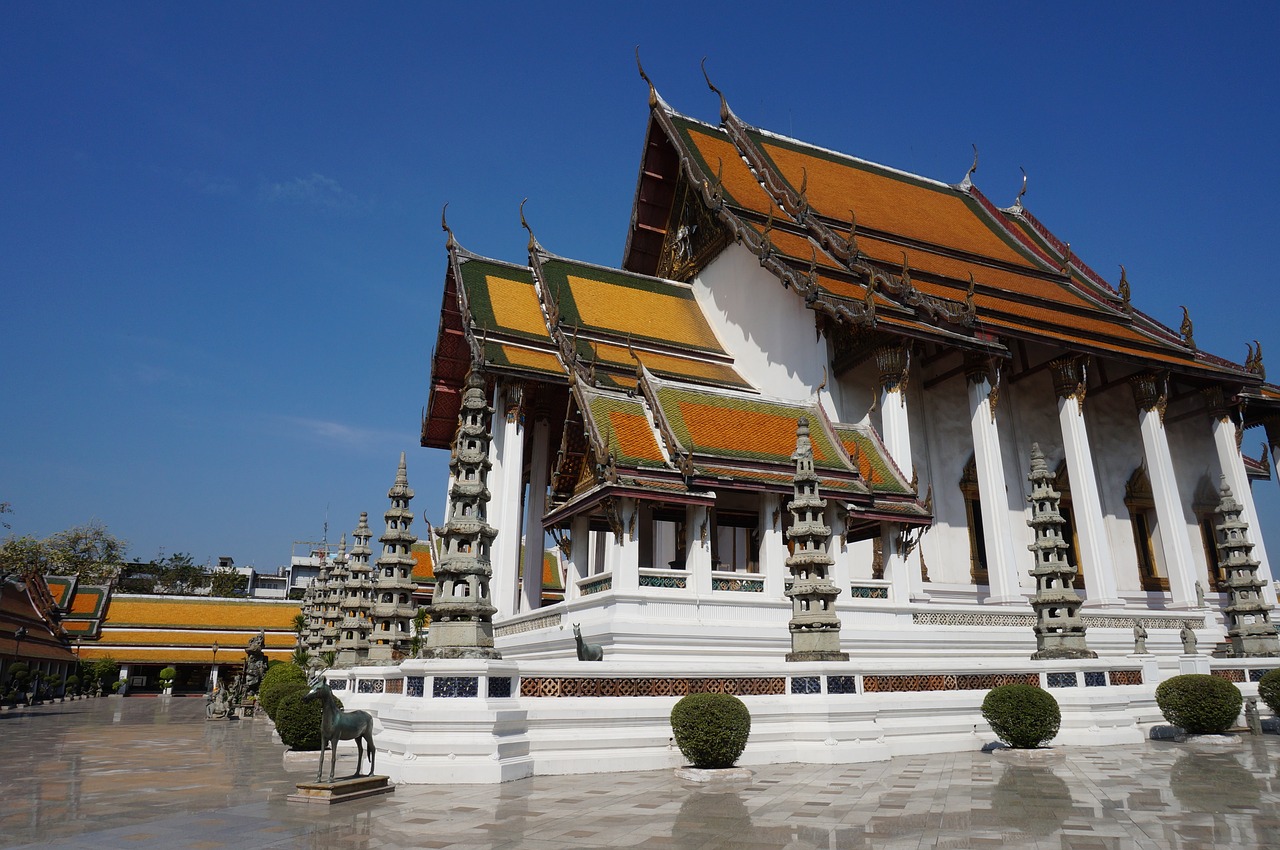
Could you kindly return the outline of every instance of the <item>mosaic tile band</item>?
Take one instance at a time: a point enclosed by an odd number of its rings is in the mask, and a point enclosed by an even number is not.
[[[1020,684],[1039,685],[1039,675],[1034,673],[976,674],[868,675],[863,677],[863,689],[865,693],[959,690],[985,690],[1007,684]]]
[[[586,582],[580,585],[580,593],[584,596],[606,591],[612,589],[612,574],[601,578]]]
[[[682,696],[692,693],[728,693],[738,696],[781,695],[786,693],[786,677],[729,678],[609,678],[537,677],[521,678],[519,694],[523,697],[653,697]]]
[[[729,591],[762,593],[764,589],[764,583],[762,579],[713,578],[712,591]]]
[[[913,622],[917,625],[1014,627],[1033,627],[1036,622],[1036,617],[1032,614],[971,613],[948,612],[918,612],[913,614]],[[1161,619],[1157,620],[1128,616],[1107,617],[1086,615],[1081,618],[1086,628],[1117,628],[1132,629],[1140,619],[1146,629],[1180,630],[1184,623],[1193,629],[1205,629],[1205,618]]]
[[[508,624],[495,626],[494,631],[495,637],[503,637],[548,628],[552,628],[560,626],[562,622],[562,614],[556,613]]]

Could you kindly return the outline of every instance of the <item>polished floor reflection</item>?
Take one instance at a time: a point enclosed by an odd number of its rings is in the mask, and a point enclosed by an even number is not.
[[[757,768],[751,787],[725,794],[687,788],[668,771],[571,777],[541,777],[495,786],[399,786],[393,796],[357,801],[329,809],[286,803],[294,783],[312,776],[313,761],[289,773],[266,719],[206,724],[201,699],[103,698],[0,713],[0,845],[84,848],[307,848],[343,850],[401,847],[495,850],[611,847],[763,850],[945,848],[1053,848],[1057,850],[1128,850],[1280,847],[1280,735],[1251,738],[1228,750],[1197,750],[1171,743],[1072,750],[1052,763],[1019,765],[979,752],[898,758],[888,762],[845,766],[782,765]]]

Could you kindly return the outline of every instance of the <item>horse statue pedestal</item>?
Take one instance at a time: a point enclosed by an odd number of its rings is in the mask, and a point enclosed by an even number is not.
[[[389,784],[387,776],[379,775],[355,777],[328,782],[315,782],[297,783],[297,793],[288,795],[287,800],[293,802],[328,805],[394,792],[395,786]]]

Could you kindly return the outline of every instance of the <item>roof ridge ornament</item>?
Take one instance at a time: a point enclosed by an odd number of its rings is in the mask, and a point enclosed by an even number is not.
[[[654,109],[658,105],[659,99],[654,84],[644,70],[640,60],[639,45],[636,45],[635,50],[636,63],[641,77],[648,85],[649,91],[649,105],[650,109]]]
[[[1019,166],[1022,176],[1022,184],[1013,204],[1007,210],[1012,213],[1019,214],[1024,210],[1022,199],[1026,194],[1028,186],[1028,176],[1025,168]]]
[[[857,246],[856,235],[856,230],[857,224],[855,211],[850,207],[851,222],[848,231],[848,235],[845,240],[845,249],[850,259],[856,261],[860,255],[860,251]]]
[[[1185,344],[1195,353],[1197,349],[1193,336],[1193,324],[1190,317],[1188,308],[1184,305],[1180,305],[1183,312],[1183,318],[1179,330]]]
[[[721,114],[721,120],[726,121],[731,114],[727,101],[723,93],[712,83],[706,70],[706,64],[707,58],[705,55],[701,61],[701,69],[705,80],[711,91],[717,94],[720,100]]]
[[[519,206],[519,212],[522,227],[529,233],[528,251],[532,254],[536,251],[542,252],[542,248],[538,242],[524,214],[523,209],[529,198],[525,197],[521,202]]]
[[[967,192],[973,184],[972,177],[976,172],[978,168],[979,157],[978,150],[976,143],[971,143],[973,150],[973,161],[965,176],[959,185],[959,190]]]
[[[441,219],[441,224],[443,231],[447,233],[446,249],[452,252],[459,246],[452,231],[447,222],[446,214],[448,205],[447,201],[442,208]]]
[[[1122,301],[1123,310],[1132,317],[1133,309],[1131,302],[1131,290],[1130,285],[1127,279],[1127,273],[1124,265],[1120,263],[1121,275],[1118,287],[1118,291]]]
[[[1066,242],[1062,257],[1062,265],[1061,272],[1069,278],[1071,273],[1071,258],[1072,254],[1071,247],[1071,242]]]

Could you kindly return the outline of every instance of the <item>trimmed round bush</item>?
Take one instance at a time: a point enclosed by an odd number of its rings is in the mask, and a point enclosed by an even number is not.
[[[176,667],[168,666],[160,670],[159,677],[162,686],[167,687],[171,686],[176,677]]]
[[[1156,703],[1168,722],[1190,734],[1223,734],[1234,724],[1241,710],[1243,699],[1241,692],[1234,684],[1224,679],[1204,674],[1186,674],[1173,677],[1161,683],[1155,690]]]
[[[309,689],[303,684],[283,693],[276,706],[275,724],[282,742],[293,750],[319,750],[321,746],[321,725],[323,710],[320,700],[303,701]]]
[[[1280,715],[1280,668],[1266,673],[1259,682],[1259,695],[1266,706],[1276,715]]]
[[[1055,737],[1060,727],[1061,713],[1056,699],[1048,692],[1038,687],[1026,684],[1009,684],[993,688],[985,697],[982,706],[982,715],[998,738],[1010,747],[1020,749],[1031,749],[1041,747]]]
[[[718,693],[699,693],[685,696],[673,708],[670,719],[675,740],[681,752],[694,767],[704,769],[720,769],[732,767],[744,750],[750,733],[751,717],[746,705],[734,695]]]
[[[306,691],[307,681],[305,673],[300,669],[292,665],[281,664],[268,669],[259,688],[259,701],[264,711],[274,720],[276,708],[280,698],[287,689],[296,686],[302,686]]]

